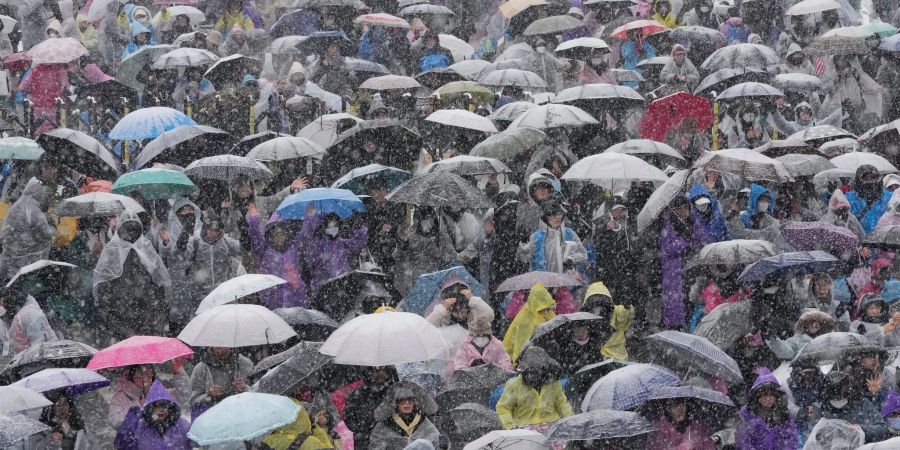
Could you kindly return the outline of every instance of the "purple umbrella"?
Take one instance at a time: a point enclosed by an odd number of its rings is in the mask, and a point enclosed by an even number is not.
[[[819,221],[813,222],[796,222],[782,227],[782,233],[786,240],[792,244],[799,251],[806,251],[823,250],[839,257],[846,254],[851,254],[859,248],[859,239],[855,234],[846,228]]]
[[[90,369],[60,368],[49,368],[33,374],[18,381],[12,385],[25,387],[41,393],[59,389],[66,389],[68,395],[75,396],[111,385],[109,380]]]
[[[535,284],[539,283],[543,284],[545,288],[560,287],[564,287],[581,285],[581,283],[573,277],[567,274],[538,271],[534,271],[509,278],[502,282],[495,292],[506,292],[522,290],[530,290]]]

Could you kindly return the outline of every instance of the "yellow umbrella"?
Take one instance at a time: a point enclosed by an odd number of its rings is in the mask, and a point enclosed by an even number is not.
[[[433,92],[442,96],[448,96],[456,94],[461,94],[468,93],[479,103],[486,103],[494,100],[494,93],[488,89],[472,81],[457,81],[444,84]]]
[[[548,3],[544,0],[510,0],[500,5],[499,9],[504,18],[510,19],[531,6],[542,5],[547,5]]]

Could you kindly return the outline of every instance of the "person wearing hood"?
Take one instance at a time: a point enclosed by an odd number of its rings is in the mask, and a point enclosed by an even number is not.
[[[524,59],[523,65],[529,70],[539,75],[546,82],[550,92],[557,92],[559,86],[561,82],[561,72],[567,71],[570,66],[562,60],[555,57],[550,50],[544,37],[538,37],[534,45],[534,52],[529,53]]]
[[[559,379],[561,369],[558,363],[543,348],[531,346],[522,355],[521,359],[517,364],[518,375],[506,382],[503,392],[496,405],[497,415],[504,429],[509,429],[549,424],[574,414],[572,408],[568,402]]]
[[[417,440],[424,439],[436,447],[440,445],[441,434],[429,418],[437,412],[438,408],[437,404],[421,386],[409,381],[401,381],[392,385],[381,403],[374,411],[374,417],[377,423],[370,433],[368,449],[373,450],[391,450],[403,448]]]
[[[158,379],[153,383],[148,393],[144,407],[132,407],[116,434],[115,443],[116,450],[187,450],[194,447],[187,436],[190,425],[181,415],[181,409],[178,403]]]
[[[502,342],[493,335],[490,321],[485,318],[479,318],[470,323],[468,333],[457,348],[451,359],[447,362],[444,374],[448,377],[458,370],[488,364],[492,364],[507,370],[512,370],[512,364],[509,355],[505,349]]]
[[[136,52],[142,48],[149,45],[157,45],[156,41],[152,36],[152,29],[145,25],[139,22],[133,22],[131,25],[131,39],[126,46],[121,56],[121,60],[126,59],[131,54]]]
[[[883,111],[883,88],[863,70],[856,55],[836,55],[831,58],[832,62],[822,77],[822,92],[824,96],[820,110],[820,116],[826,111],[832,111],[846,105],[844,109],[849,111],[850,107],[860,112],[871,113],[880,118]]]
[[[866,234],[857,216],[851,213],[851,205],[843,191],[838,188],[832,193],[828,203],[828,209],[820,220],[826,223],[846,228],[853,233],[861,240]]]
[[[24,351],[33,345],[58,340],[58,336],[51,326],[43,310],[34,297],[14,287],[5,288],[0,291],[0,308],[3,308],[11,318],[8,333],[9,349],[13,356]]]
[[[398,244],[393,255],[397,265],[394,274],[394,286],[404,295],[409,291],[418,277],[423,274],[435,272],[447,268],[458,256],[453,243],[447,222],[442,214],[429,207],[416,207],[413,216],[413,222],[405,227],[398,235]]]
[[[733,219],[730,224],[730,231],[734,237],[741,239],[760,239],[769,241],[775,244],[776,248],[783,251],[791,251],[792,247],[784,238],[780,230],[781,222],[773,216],[775,212],[775,197],[771,191],[757,184],[752,183],[747,208],[739,214],[740,223]]]
[[[308,306],[305,281],[301,275],[300,259],[306,242],[301,233],[297,233],[288,221],[283,220],[277,213],[273,214],[263,228],[262,220],[259,211],[253,202],[248,208],[247,221],[252,252],[261,273],[276,275],[289,282],[265,291],[260,294],[262,302],[271,309]]]
[[[45,28],[45,34],[47,39],[55,39],[64,37],[62,30],[62,26],[59,20],[53,18]]]
[[[686,288],[683,277],[684,261],[710,241],[705,228],[696,214],[692,213],[690,200],[685,196],[678,196],[673,200],[663,218],[660,234],[661,267],[662,283],[662,326],[669,328],[680,328],[686,324]]]
[[[788,47],[785,57],[785,62],[779,66],[780,73],[784,74],[795,73],[803,74],[813,76],[817,76],[815,69],[809,58],[803,51],[800,45],[792,42]]]
[[[818,310],[806,310],[797,321],[794,327],[794,335],[788,339],[784,340],[776,336],[771,336],[766,339],[766,343],[779,359],[786,360],[792,360],[803,346],[813,339],[823,334],[835,331],[836,324],[833,318],[826,313]]]
[[[747,404],[740,409],[740,420],[735,435],[737,450],[755,450],[759,449],[774,450],[796,450],[798,443],[797,428],[793,418],[788,409],[785,392],[776,378],[768,369],[762,368],[756,380],[749,391]]]
[[[883,441],[887,436],[887,425],[878,408],[866,398],[855,392],[849,376],[846,372],[833,370],[825,376],[823,389],[821,395],[821,406],[815,409],[810,423],[815,424],[821,419],[839,419],[860,427],[864,433],[866,443]]]
[[[636,30],[629,30],[627,33],[627,40],[621,44],[620,51],[622,64],[622,68],[626,70],[632,70],[641,74],[642,70],[636,65],[641,61],[656,57],[656,51],[652,45],[644,38],[642,30],[638,29]],[[625,81],[622,85],[636,89],[640,86],[638,81]]]
[[[741,17],[730,17],[719,27],[719,31],[726,39],[726,45],[731,45],[737,43],[746,43],[751,32],[750,28],[746,25]]]
[[[679,25],[686,26],[701,26],[713,29],[717,29],[720,23],[713,10],[713,2],[709,0],[699,0],[697,1],[685,1],[681,9],[676,18]]]
[[[363,367],[363,384],[351,392],[347,397],[344,410],[344,421],[348,429],[353,432],[354,446],[361,449],[368,449],[370,444],[370,435],[377,424],[374,412],[382,403],[389,392],[389,388],[399,380],[395,367],[390,366],[386,367]]]
[[[846,199],[850,206],[850,211],[858,220],[865,234],[871,233],[886,210],[892,194],[889,190],[883,189],[878,170],[872,165],[862,165],[857,169],[854,180],[851,186],[852,190],[846,194]]]
[[[109,407],[106,418],[113,429],[118,429],[123,422],[132,407],[143,407],[147,401],[147,395],[153,383],[158,380],[156,368],[151,365],[133,365],[125,367],[112,389],[112,397],[109,401]],[[170,364],[172,375],[170,392],[182,403],[187,404],[190,400],[191,389],[189,377],[183,367],[184,358],[176,358]]]
[[[193,291],[198,299],[202,299],[221,283],[245,272],[240,262],[242,254],[239,242],[224,233],[224,224],[216,213],[210,209],[203,213],[200,233],[188,237],[184,251],[184,257],[189,263],[187,272],[193,287]]]
[[[235,349],[223,347],[213,347],[206,353],[206,357],[195,366],[191,374],[191,414],[192,420],[225,398],[232,395],[248,391],[249,387],[247,381],[253,369],[253,362],[246,357],[238,353]]]
[[[675,29],[678,25],[676,16],[672,11],[672,6],[670,0],[656,0],[653,5],[653,14],[650,18],[664,25],[670,29]]]
[[[892,347],[900,345],[900,332],[897,328],[900,323],[900,313],[896,313],[891,317],[887,304],[877,293],[866,293],[859,302],[859,318],[851,323],[849,328],[851,332],[862,334],[883,346]]]
[[[900,225],[900,189],[895,188],[900,184],[900,177],[893,174],[891,174],[884,177],[883,184],[887,190],[893,188],[893,191],[886,210],[879,219],[875,228],[876,230],[882,228],[890,226]]]
[[[308,75],[308,80],[316,84],[324,90],[338,95],[347,96],[353,96],[356,87],[352,84],[350,72],[346,64],[345,57],[342,53],[342,46],[340,42],[336,40],[328,43],[323,54],[319,55],[314,64],[309,68]]]
[[[510,324],[503,339],[503,344],[510,356],[511,361],[515,362],[523,350],[526,344],[533,334],[537,326],[555,317],[554,309],[556,304],[551,295],[543,285],[539,283],[532,287],[524,307]]]
[[[784,98],[779,98],[776,102],[777,110],[767,116],[769,124],[774,128],[785,135],[791,135],[815,126],[826,125],[831,125],[840,129],[844,118],[844,112],[842,107],[840,107],[824,118],[820,120],[814,120],[814,112],[812,106],[806,102],[801,102],[794,107],[794,115],[797,120],[791,121],[787,120],[779,110],[784,108]]]
[[[306,244],[304,249],[303,260],[310,273],[310,284],[308,292],[313,299],[317,291],[326,281],[352,270],[351,261],[356,258],[361,250],[365,247],[368,231],[361,219],[361,215],[355,213],[346,219],[342,219],[336,214],[316,214],[313,210],[313,216],[308,210],[299,234]]]
[[[675,44],[672,48],[671,54],[672,59],[663,66],[659,76],[660,82],[667,85],[674,92],[683,91],[692,92],[700,80],[700,75],[693,63],[687,57],[687,52],[684,46],[680,44]]]
[[[244,32],[254,30],[255,26],[251,17],[245,12],[242,0],[228,0],[225,6],[225,14],[215,22],[214,30],[222,33],[223,37],[227,38],[229,34],[233,32],[235,28]]]
[[[662,411],[653,411],[658,418],[655,422],[656,429],[650,437],[646,448],[651,449],[682,450],[716,450],[716,445],[712,438],[712,434],[703,421],[706,414],[702,408],[683,398],[678,398],[667,401],[658,408]]]
[[[275,430],[263,439],[264,448],[272,450],[291,450],[296,449],[301,450],[334,449],[334,444],[326,431],[318,426],[314,426],[309,413],[300,400],[292,398],[293,402],[300,408],[294,421]]]
[[[546,226],[532,233],[528,242],[519,246],[518,255],[519,261],[530,264],[530,271],[545,271],[557,273],[575,272],[577,278],[580,273],[580,270],[587,261],[587,253],[580,239],[572,229],[563,225],[566,211],[562,203],[552,201],[544,204],[543,224]]]
[[[31,178],[19,198],[8,210],[3,225],[0,229],[0,242],[2,242],[2,253],[0,253],[0,272],[4,279],[8,279],[17,273],[19,269],[27,265],[43,259],[49,259],[50,248],[56,235],[56,230],[53,219],[46,214],[49,207],[51,195],[47,186],[36,178]]]
[[[606,358],[601,351],[602,347],[607,343],[614,330],[611,325],[611,314],[598,317],[596,321],[586,321],[572,328],[562,340],[546,344],[556,356],[561,368],[561,375],[569,377],[576,373],[580,369],[586,366],[599,363]]]
[[[812,308],[827,314],[834,320],[837,326],[837,331],[848,331],[850,324],[849,312],[850,304],[847,302],[843,302],[836,298],[833,288],[834,281],[828,274],[824,273],[814,275],[808,279],[808,287],[806,290],[807,298],[805,308]]]
[[[887,437],[888,439],[900,436],[900,395],[895,388],[891,388],[881,405],[881,410],[880,412],[887,426]]]
[[[611,333],[602,345],[600,352],[604,357],[620,360],[629,360],[626,344],[626,335],[635,317],[635,305],[620,302],[616,303],[610,292],[602,282],[594,282],[587,288],[581,309],[582,311],[589,312],[603,318],[609,317],[609,324]]]
[[[162,336],[168,320],[168,313],[172,295],[169,272],[153,245],[144,235],[144,228],[137,213],[126,210],[118,215],[115,236],[106,245],[101,253],[94,271],[92,291],[99,310],[105,312],[106,332],[112,337],[119,340],[135,335],[147,335]],[[139,297],[136,292],[144,294]]]
[[[608,215],[599,219],[593,233],[593,243],[595,258],[596,279],[602,280],[616,298],[636,299],[640,297],[640,290],[637,284],[637,275],[639,271],[640,251],[638,245],[638,237],[635,231],[635,223],[629,216],[628,202],[618,194],[607,201],[608,209]]]
[[[178,296],[174,297],[169,309],[169,334],[176,335],[190,320],[203,297],[198,295],[188,274],[191,269],[191,260],[186,257],[188,241],[191,237],[197,238],[201,237],[202,227],[201,213],[198,206],[186,198],[178,198],[168,213],[167,225],[159,230],[157,247],[163,260],[168,268],[172,282],[173,292],[180,292]]]
[[[716,198],[712,196],[706,187],[701,184],[696,184],[692,186],[688,196],[692,204],[692,210],[694,210],[700,222],[704,227],[711,242],[719,242],[731,239],[725,220]]]
[[[523,237],[527,237],[540,228],[546,226],[541,220],[544,214],[543,205],[552,199],[561,198],[561,185],[558,179],[547,169],[539,169],[529,175],[526,183],[527,201],[519,204],[516,213],[516,228]]]
[[[463,280],[457,277],[451,277],[443,283],[440,295],[441,300],[434,307],[431,313],[426,317],[427,321],[438,328],[458,324],[466,328],[478,320],[492,323],[494,319],[494,310],[481,298],[473,295],[468,286]]]

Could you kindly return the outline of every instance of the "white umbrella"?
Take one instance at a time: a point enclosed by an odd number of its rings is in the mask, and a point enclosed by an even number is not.
[[[500,69],[491,71],[479,79],[478,83],[485,86],[504,86],[519,87],[531,89],[537,89],[546,88],[547,84],[540,76],[533,72],[512,68]]]
[[[882,156],[873,153],[855,152],[850,152],[832,158],[831,161],[838,169],[842,169],[846,171],[855,173],[858,168],[863,165],[872,165],[882,174],[895,173],[899,170]]]
[[[750,181],[761,181],[765,180],[779,182],[792,181],[793,177],[783,163],[753,150],[742,148],[735,148],[708,152],[695,162],[695,167],[701,167],[735,175]]]
[[[505,104],[495,110],[488,116],[491,120],[512,122],[514,120],[523,113],[528,110],[538,106],[534,103],[522,101],[517,101]]]
[[[663,183],[668,179],[664,172],[639,158],[628,154],[620,153],[603,153],[596,155],[592,155],[578,161],[563,174],[562,179],[566,180],[589,181],[599,185],[608,186],[616,182],[649,181]]]
[[[320,161],[327,151],[320,145],[308,139],[301,137],[276,137],[260,144],[249,151],[246,156],[257,161],[279,161],[297,158],[312,158]]]
[[[120,213],[126,210],[138,213],[145,211],[143,207],[130,197],[113,193],[103,192],[93,192],[68,198],[60,202],[56,207],[54,211],[58,216],[65,217],[105,217],[116,216]]]
[[[4,15],[0,15],[0,22],[2,22],[3,27],[2,34],[9,34],[13,29],[17,23],[17,21],[11,17]]]
[[[320,349],[320,353],[335,357],[334,362],[340,364],[367,366],[386,366],[409,362],[414,362],[448,358],[447,347],[439,329],[417,314],[389,311],[359,316],[344,324],[332,333]]]
[[[209,309],[193,318],[184,328],[178,336],[180,340],[191,346],[204,347],[227,347],[232,348],[280,343],[296,335],[293,329],[279,316],[263,306],[244,304],[228,304]]]
[[[596,124],[600,123],[595,118],[583,110],[575,106],[560,104],[547,104],[535,107],[526,111],[519,116],[509,125],[508,129],[512,129],[522,127],[528,127],[543,130],[558,127],[569,127]]]
[[[475,49],[470,44],[455,36],[447,34],[439,34],[438,37],[440,46],[450,51],[452,56],[453,56],[454,62],[460,62],[466,60],[475,53]]]
[[[203,23],[206,19],[205,14],[200,10],[195,7],[186,5],[177,5],[173,6],[168,6],[166,9],[171,20],[161,25],[160,31],[169,31],[171,29],[176,17],[182,15],[187,16],[192,27],[196,28],[198,24]],[[161,20],[162,9],[154,15],[153,22],[158,24]]]
[[[336,113],[334,114],[326,114],[318,117],[312,122],[308,124],[297,133],[298,137],[306,138],[314,142],[327,149],[337,141],[337,136],[342,132],[363,121],[363,120],[355,116],[345,113]]]
[[[193,67],[210,65],[219,59],[215,54],[206,50],[186,47],[176,49],[159,56],[152,65],[152,69],[174,69],[184,67]]]
[[[412,77],[396,75],[390,74],[392,75],[384,75],[367,79],[358,87],[361,89],[366,89],[379,91],[382,90],[398,90],[415,89],[421,87],[421,84]]]
[[[683,156],[676,150],[667,144],[649,139],[630,139],[607,148],[603,153],[623,153],[631,155],[658,155],[663,156],[681,161],[685,160]]]
[[[215,307],[232,303],[242,298],[265,290],[283,284],[287,283],[287,281],[277,276],[265,274],[246,274],[228,280],[222,283],[214,289],[202,300],[195,313],[200,314]]]
[[[785,13],[785,15],[792,16],[812,14],[832,10],[837,10],[840,6],[836,0],[804,0],[797,3],[790,7]]]
[[[217,155],[209,157],[202,158],[193,162],[185,168],[184,173],[189,176],[225,181],[230,183],[240,176],[246,176],[253,180],[263,179],[273,176],[272,172],[258,161],[245,157],[233,155]]]
[[[466,445],[462,450],[491,450],[495,449],[536,450],[547,450],[547,438],[542,434],[532,430],[524,429],[514,429],[512,430],[494,430],[475,440]]]
[[[568,50],[579,49],[599,50],[598,55],[609,51],[609,46],[605,41],[599,38],[589,37],[582,37],[580,38],[572,39],[562,43],[554,49],[554,53],[561,53]]]
[[[70,263],[64,262],[42,259],[22,267],[16,273],[13,277],[6,285],[7,289],[12,286],[22,277],[42,270],[51,267],[50,272],[44,271],[43,276],[45,283],[51,273],[60,273],[60,271],[75,268],[76,266]]]
[[[17,386],[0,386],[0,414],[6,415],[7,414],[46,407],[52,404],[44,395],[28,388]]]
[[[292,35],[288,36],[281,37],[272,41],[267,48],[267,51],[276,55],[280,54],[301,53],[297,46],[308,38],[306,36]]]
[[[449,66],[448,69],[452,70],[465,78],[469,80],[477,81],[479,75],[486,67],[491,66],[491,63],[487,61],[474,59],[476,60],[466,60],[455,63]]]
[[[108,5],[113,1],[119,1],[117,0],[93,0],[87,12],[87,20],[93,22],[97,21],[105,17],[107,14]]]
[[[467,129],[489,133],[496,133],[498,131],[494,124],[487,118],[466,110],[456,109],[441,109],[434,112],[424,119],[427,121],[449,126]]]
[[[504,163],[497,159],[477,156],[465,155],[460,155],[454,157],[432,163],[422,168],[420,173],[443,172],[441,171],[452,172],[461,176],[472,176],[493,174],[506,173],[511,172],[510,168]]]

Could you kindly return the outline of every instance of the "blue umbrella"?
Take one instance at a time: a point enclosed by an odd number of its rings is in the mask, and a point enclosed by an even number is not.
[[[180,111],[166,107],[150,107],[136,110],[123,117],[115,126],[109,134],[110,139],[117,140],[133,140],[138,141],[156,138],[163,133],[171,130],[181,125],[197,125],[193,120]]]
[[[70,396],[75,396],[111,385],[109,380],[90,369],[76,368],[48,368],[28,376],[18,381],[12,385],[28,388],[41,393],[64,388]]]
[[[739,367],[735,360],[707,339],[703,337],[673,330],[666,330],[646,337],[647,342],[657,350],[651,354],[660,356],[662,360],[672,360],[679,366],[697,370],[735,383],[744,381]]]
[[[746,283],[771,279],[789,280],[796,277],[812,273],[820,273],[843,267],[844,263],[834,256],[824,251],[790,252],[762,259],[746,267],[737,279],[741,283]]]
[[[348,189],[358,195],[368,195],[371,182],[382,182],[389,192],[412,176],[409,172],[379,164],[370,164],[362,167],[355,168],[334,182],[332,186],[334,188]]]
[[[288,397],[254,392],[244,392],[224,399],[194,420],[188,433],[188,437],[201,446],[206,446],[230,442],[240,442],[249,441],[293,422],[301,410],[300,406]]]
[[[479,282],[464,268],[460,266],[456,266],[444,270],[432,273],[424,274],[418,277],[406,298],[399,305],[400,309],[407,312],[411,312],[422,315],[427,309],[436,299],[442,288],[443,283],[451,277],[457,277],[467,284],[470,290],[474,296],[482,297],[486,297],[486,292]]]
[[[583,411],[590,411],[603,409],[624,411],[631,410],[641,405],[652,396],[658,388],[677,386],[680,381],[678,377],[666,368],[653,364],[633,364],[622,368],[614,370],[604,377],[595,382],[587,392],[581,406]]]
[[[361,200],[351,191],[345,189],[325,188],[314,188],[303,190],[284,199],[276,210],[277,214],[287,220],[300,220],[305,218],[306,210],[309,205],[315,205],[317,215],[334,213],[343,218],[349,217],[353,212],[364,211],[364,206]]]

